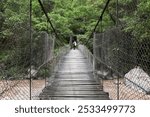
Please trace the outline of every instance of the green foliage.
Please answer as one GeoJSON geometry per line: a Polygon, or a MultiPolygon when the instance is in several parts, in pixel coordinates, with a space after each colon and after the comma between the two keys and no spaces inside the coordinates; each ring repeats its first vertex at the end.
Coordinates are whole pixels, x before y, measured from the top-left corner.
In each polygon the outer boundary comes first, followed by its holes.
{"type": "MultiPolygon", "coordinates": [[[[85,36],[86,38],[89,37],[89,36],[95,25],[100,14],[101,8],[105,1],[106,0],[95,0],[97,1],[87,0],[52,0],[54,4],[54,9],[49,14],[50,17],[54,24],[54,25],[59,33],[62,35],[64,35],[66,37],[70,35],[76,35],[80,34],[85,36]]],[[[81,40],[84,41],[86,40],[81,40]]]]}
{"type": "Polygon", "coordinates": [[[0,54],[0,58],[1,62],[4,62],[8,59],[9,55],[8,53],[10,52],[6,51],[2,51],[0,54]]]}
{"type": "Polygon", "coordinates": [[[137,38],[137,39],[141,41],[146,39],[150,39],[150,29],[149,31],[150,27],[150,16],[149,11],[150,13],[150,1],[144,0],[140,0],[139,4],[137,4],[137,9],[132,11],[132,15],[129,14],[125,15],[123,19],[126,23],[125,31],[127,32],[131,32],[133,36],[137,38]]]}
{"type": "Polygon", "coordinates": [[[42,67],[39,71],[38,70],[37,77],[39,77],[43,78],[50,77],[51,73],[50,75],[50,66],[46,66],[42,67]]]}
{"type": "MultiPolygon", "coordinates": [[[[30,55],[29,24],[29,0],[1,0],[0,7],[0,45],[2,45],[0,48],[0,63],[3,62],[7,63],[10,66],[16,64],[25,67],[29,66],[30,55]]],[[[54,26],[59,35],[63,36],[64,40],[69,38],[70,35],[76,35],[81,42],[85,42],[88,38],[90,36],[91,32],[96,24],[99,17],[104,7],[106,0],[42,0],[44,7],[54,26]]],[[[123,22],[123,29],[130,34],[136,38],[139,42],[144,43],[145,41],[150,39],[150,1],[146,0],[124,0],[119,2],[120,7],[119,10],[119,17],[121,22],[123,22]]],[[[32,0],[32,22],[33,32],[39,34],[36,32],[44,31],[48,30],[51,34],[53,32],[45,17],[37,0],[32,0]]],[[[117,20],[116,19],[116,1],[111,1],[109,7],[106,11],[104,15],[102,24],[103,28],[103,31],[114,24],[117,20]]],[[[42,43],[36,34],[36,37],[33,33],[33,42],[36,42],[32,45],[36,48],[40,49],[36,43],[42,43]]],[[[101,27],[99,26],[96,31],[99,32],[101,31],[101,27]]],[[[92,43],[90,39],[90,45],[88,46],[92,47],[92,43]]],[[[146,55],[141,55],[144,56],[146,55]]]]}

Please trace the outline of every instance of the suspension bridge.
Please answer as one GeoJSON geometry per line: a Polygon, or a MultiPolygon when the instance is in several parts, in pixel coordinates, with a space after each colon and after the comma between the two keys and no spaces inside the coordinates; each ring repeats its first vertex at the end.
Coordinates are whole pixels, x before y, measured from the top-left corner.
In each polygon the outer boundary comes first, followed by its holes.
{"type": "Polygon", "coordinates": [[[116,10],[114,15],[112,15],[108,8],[111,1],[107,0],[97,22],[88,39],[83,43],[78,42],[78,47],[75,49],[70,49],[72,42],[72,38],[70,35],[70,42],[64,44],[53,24],[46,11],[41,0],[38,0],[41,10],[44,14],[47,21],[47,28],[52,28],[53,34],[47,31],[34,32],[32,28],[32,0],[30,0],[30,12],[29,10],[30,18],[29,16],[30,21],[27,25],[23,27],[25,33],[18,35],[20,36],[25,35],[26,38],[27,34],[29,39],[26,39],[26,48],[23,48],[20,41],[16,46],[12,53],[10,53],[10,60],[8,60],[8,63],[4,64],[0,62],[0,99],[3,100],[19,99],[24,100],[32,99],[47,100],[112,100],[118,100],[120,99],[124,100],[141,99],[150,100],[150,70],[149,49],[150,45],[149,41],[138,42],[135,37],[128,33],[123,30],[124,23],[120,20],[123,15],[127,14],[126,11],[128,12],[126,8],[127,7],[132,11],[131,14],[135,14],[133,13],[137,10],[134,8],[137,4],[136,0],[133,0],[133,3],[128,6],[123,7],[116,0],[116,10]],[[107,26],[110,28],[104,29],[106,24],[103,24],[104,18],[107,12],[109,12],[111,22],[115,22],[115,26],[107,26]],[[97,32],[97,28],[100,28],[101,32],[97,32]],[[122,13],[119,17],[119,12],[122,13]],[[57,45],[60,48],[56,48],[57,45]],[[19,48],[21,51],[17,51],[19,48]]]}
{"type": "Polygon", "coordinates": [[[52,85],[47,86],[40,95],[40,99],[58,99],[62,100],[67,99],[79,100],[88,99],[86,100],[93,99],[100,99],[98,100],[105,99],[109,99],[108,93],[104,92],[102,87],[99,82],[96,82],[93,75],[93,71],[92,67],[88,61],[79,50],[71,50],[64,56],[63,56],[58,64],[59,68],[58,71],[57,70],[55,74],[54,81],[50,84],[52,85]]]}

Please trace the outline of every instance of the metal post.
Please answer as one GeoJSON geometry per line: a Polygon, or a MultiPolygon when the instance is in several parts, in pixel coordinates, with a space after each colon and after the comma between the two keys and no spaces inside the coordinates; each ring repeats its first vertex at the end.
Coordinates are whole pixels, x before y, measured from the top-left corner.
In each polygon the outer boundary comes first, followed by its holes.
{"type": "Polygon", "coordinates": [[[100,23],[100,28],[101,26],[100,32],[103,33],[103,20],[102,22],[103,18],[102,16],[100,23]]]}
{"type": "MultiPolygon", "coordinates": [[[[118,7],[119,3],[118,5],[118,0],[116,0],[116,18],[117,16],[116,20],[117,19],[116,23],[116,27],[118,27],[119,16],[118,11],[119,10],[118,7]]],[[[120,89],[119,84],[120,81],[119,80],[119,75],[118,74],[117,81],[117,100],[119,100],[119,96],[120,94],[119,89],[120,91],[119,87],[120,89]]],[[[119,59],[118,61],[118,66],[119,64],[119,59]]],[[[118,39],[118,34],[117,37],[118,39]]],[[[119,66],[118,69],[119,71],[119,66]]],[[[119,44],[118,43],[118,45],[119,45],[119,44]]],[[[118,50],[117,49],[117,51],[118,51],[118,50]]],[[[119,56],[119,53],[118,54],[119,56]]]]}
{"type": "Polygon", "coordinates": [[[30,17],[29,15],[30,19],[30,25],[29,23],[30,31],[30,81],[29,90],[30,100],[32,100],[32,87],[31,89],[32,85],[32,73],[31,75],[32,67],[32,0],[30,0],[30,17]]]}
{"type": "Polygon", "coordinates": [[[96,57],[95,59],[96,55],[95,45],[96,37],[96,33],[94,33],[93,42],[93,57],[94,55],[93,62],[93,72],[95,78],[96,65],[96,57]]]}
{"type": "MultiPolygon", "coordinates": [[[[44,75],[45,79],[44,77],[45,81],[45,88],[47,84],[47,75],[46,77],[48,66],[48,60],[49,62],[48,58],[49,60],[49,55],[48,54],[50,53],[47,53],[46,49],[44,50],[46,54],[45,57],[46,62],[44,67],[45,73],[44,75]]],[[[47,22],[47,31],[48,39],[49,37],[48,32],[49,34],[48,27],[49,29],[48,24],[48,19],[47,22]]],[[[46,36],[45,40],[47,38],[46,36]]],[[[47,48],[49,45],[46,47],[47,48]]],[[[45,44],[46,44],[46,43],[45,42],[45,44]]],[[[48,42],[48,44],[49,44],[49,43],[48,42]]]]}
{"type": "MultiPolygon", "coordinates": [[[[103,18],[102,16],[100,24],[101,30],[100,28],[101,36],[100,43],[101,45],[100,52],[101,50],[100,54],[101,52],[100,56],[102,61],[104,62],[104,57],[103,46],[102,48],[103,44],[103,39],[105,35],[104,36],[105,32],[103,35],[103,20],[102,22],[103,18]]],[[[103,75],[104,67],[102,63],[100,65],[100,69],[103,75]]]]}

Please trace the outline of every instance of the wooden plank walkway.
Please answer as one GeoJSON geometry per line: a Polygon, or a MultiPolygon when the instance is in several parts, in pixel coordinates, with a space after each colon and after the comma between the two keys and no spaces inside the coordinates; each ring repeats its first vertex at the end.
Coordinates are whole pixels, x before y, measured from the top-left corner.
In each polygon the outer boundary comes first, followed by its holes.
{"type": "Polygon", "coordinates": [[[109,97],[108,93],[107,93],[102,90],[102,86],[94,80],[92,67],[89,64],[87,60],[82,54],[79,50],[70,50],[70,52],[60,60],[59,68],[55,76],[53,83],[49,86],[45,87],[43,91],[40,95],[39,98],[42,100],[108,100],[109,98],[109,97]]]}

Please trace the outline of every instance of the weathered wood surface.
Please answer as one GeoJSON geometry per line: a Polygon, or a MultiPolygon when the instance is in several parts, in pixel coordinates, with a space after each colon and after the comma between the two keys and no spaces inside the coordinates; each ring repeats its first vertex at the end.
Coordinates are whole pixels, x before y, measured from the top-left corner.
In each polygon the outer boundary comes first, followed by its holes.
{"type": "Polygon", "coordinates": [[[50,85],[44,88],[43,92],[40,94],[39,98],[43,100],[105,100],[109,99],[109,97],[108,93],[104,92],[102,88],[99,83],[95,81],[93,74],[93,70],[88,61],[82,54],[79,50],[70,50],[70,52],[62,58],[60,62],[58,71],[56,73],[53,83],[50,85]]]}

